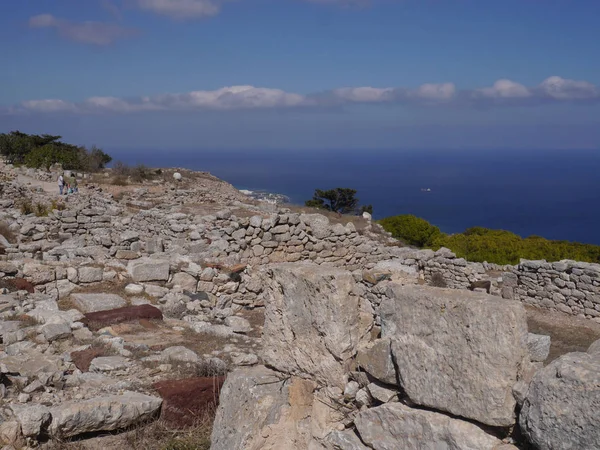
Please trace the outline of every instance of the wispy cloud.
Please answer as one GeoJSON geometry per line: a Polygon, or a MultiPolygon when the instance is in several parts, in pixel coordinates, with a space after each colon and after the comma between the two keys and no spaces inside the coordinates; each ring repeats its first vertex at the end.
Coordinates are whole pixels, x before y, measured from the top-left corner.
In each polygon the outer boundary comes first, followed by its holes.
{"type": "Polygon", "coordinates": [[[221,0],[136,0],[137,5],[140,9],[160,15],[167,16],[172,18],[181,20],[188,19],[195,19],[213,16],[219,13],[221,0]]]}
{"type": "Polygon", "coordinates": [[[468,107],[532,106],[548,103],[579,103],[600,102],[600,88],[588,82],[572,80],[554,76],[533,87],[528,87],[507,79],[498,80],[492,86],[468,90],[458,90],[453,83],[424,84],[416,88],[390,88],[356,87],[341,88],[319,93],[304,95],[271,88],[261,88],[250,86],[233,86],[210,91],[195,91],[178,94],[163,94],[133,98],[93,97],[77,103],[56,99],[30,100],[8,108],[11,113],[35,112],[40,113],[77,113],[82,114],[105,113],[129,113],[149,111],[190,111],[213,110],[220,111],[270,109],[315,108],[339,107],[355,104],[394,104],[410,106],[447,107],[463,108],[468,107]]]}
{"type": "Polygon", "coordinates": [[[58,18],[50,14],[41,14],[30,18],[29,25],[32,28],[50,28],[56,30],[60,36],[67,39],[82,43],[102,46],[111,44],[120,39],[130,37],[136,34],[136,30],[123,27],[119,25],[110,23],[91,21],[77,22],[73,22],[58,18]]]}

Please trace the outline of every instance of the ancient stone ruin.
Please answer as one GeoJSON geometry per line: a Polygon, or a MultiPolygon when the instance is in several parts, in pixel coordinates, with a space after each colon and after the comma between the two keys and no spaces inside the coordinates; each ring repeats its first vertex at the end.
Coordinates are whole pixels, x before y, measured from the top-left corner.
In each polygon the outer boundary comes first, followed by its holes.
{"type": "Polygon", "coordinates": [[[39,184],[45,176],[2,165],[5,180],[0,191],[0,336],[3,344],[0,354],[0,442],[13,448],[78,439],[108,448],[128,448],[127,440],[104,442],[109,431],[114,440],[150,423],[163,422],[176,429],[190,427],[218,405],[209,447],[218,450],[243,449],[585,449],[600,448],[600,344],[591,342],[600,336],[600,265],[575,262],[522,261],[514,267],[464,261],[447,249],[432,251],[402,247],[368,218],[337,217],[256,201],[209,174],[182,170],[164,172],[164,179],[132,187],[114,187],[100,179],[80,184],[80,193],[62,197],[39,184]],[[576,346],[558,333],[556,343],[546,333],[530,332],[532,314],[582,327],[588,332],[576,346]],[[30,211],[22,209],[22,198],[49,208],[30,211]]]}

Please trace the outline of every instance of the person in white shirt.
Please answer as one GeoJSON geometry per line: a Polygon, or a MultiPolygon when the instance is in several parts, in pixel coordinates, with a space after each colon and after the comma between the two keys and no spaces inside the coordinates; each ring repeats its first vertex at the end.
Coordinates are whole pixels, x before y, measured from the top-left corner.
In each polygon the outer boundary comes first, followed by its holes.
{"type": "Polygon", "coordinates": [[[63,195],[64,183],[64,178],[62,173],[61,173],[58,178],[58,183],[59,191],[60,195],[63,195]]]}

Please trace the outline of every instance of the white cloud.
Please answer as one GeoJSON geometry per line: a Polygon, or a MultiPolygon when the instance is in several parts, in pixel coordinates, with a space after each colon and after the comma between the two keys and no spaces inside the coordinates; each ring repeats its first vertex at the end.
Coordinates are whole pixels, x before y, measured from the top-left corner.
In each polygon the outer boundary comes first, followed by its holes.
{"type": "Polygon", "coordinates": [[[120,39],[129,37],[137,33],[135,30],[123,27],[116,24],[90,21],[80,22],[72,22],[57,18],[50,14],[41,14],[30,18],[29,25],[32,28],[53,28],[63,37],[67,39],[83,43],[97,45],[108,45],[120,39]]]}
{"type": "Polygon", "coordinates": [[[584,81],[569,80],[558,77],[550,77],[537,86],[529,88],[521,84],[505,79],[498,80],[490,87],[459,91],[453,83],[424,84],[414,89],[400,88],[353,87],[340,88],[319,94],[303,95],[278,89],[249,86],[232,86],[210,91],[201,90],[184,93],[171,93],[131,98],[105,97],[92,97],[78,103],[55,99],[29,100],[5,110],[12,114],[22,112],[55,113],[69,112],[76,113],[131,113],[147,111],[215,111],[308,108],[321,108],[357,104],[379,104],[426,105],[431,108],[437,105],[448,105],[456,107],[485,106],[537,105],[549,102],[577,102],[600,101],[600,92],[597,86],[584,81]]]}
{"type": "Polygon", "coordinates": [[[140,9],[177,19],[194,19],[212,16],[218,14],[220,7],[220,0],[137,0],[137,4],[140,9]]]}
{"type": "Polygon", "coordinates": [[[600,97],[600,93],[599,88],[586,81],[580,81],[562,78],[558,76],[552,76],[543,81],[539,87],[542,92],[550,98],[562,100],[577,100],[594,99],[600,97]]]}
{"type": "Polygon", "coordinates": [[[435,100],[441,100],[443,101],[452,99],[456,94],[456,86],[452,83],[432,84],[424,84],[419,87],[416,92],[417,96],[424,99],[435,100]]]}
{"type": "Polygon", "coordinates": [[[490,98],[522,98],[529,97],[532,95],[529,89],[523,85],[507,79],[499,79],[491,87],[487,87],[475,90],[474,95],[490,98]]]}
{"type": "Polygon", "coordinates": [[[23,102],[21,105],[24,109],[32,111],[49,113],[56,112],[75,112],[77,109],[73,103],[67,102],[63,100],[55,99],[45,99],[41,100],[32,100],[23,102]]]}
{"type": "Polygon", "coordinates": [[[372,103],[391,101],[393,98],[395,89],[391,88],[355,87],[357,88],[341,88],[333,90],[332,92],[335,98],[344,101],[361,103],[365,102],[372,103]]]}

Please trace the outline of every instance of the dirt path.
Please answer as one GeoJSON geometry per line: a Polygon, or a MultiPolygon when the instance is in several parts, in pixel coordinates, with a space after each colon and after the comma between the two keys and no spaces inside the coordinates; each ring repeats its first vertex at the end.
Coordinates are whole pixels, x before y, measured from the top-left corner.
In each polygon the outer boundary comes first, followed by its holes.
{"type": "Polygon", "coordinates": [[[551,344],[550,355],[544,364],[547,364],[562,355],[569,352],[585,352],[590,345],[596,340],[600,339],[600,324],[594,322],[588,319],[584,319],[558,312],[554,312],[529,306],[526,306],[529,332],[543,334],[551,336],[551,344]]]}
{"type": "Polygon", "coordinates": [[[41,187],[45,192],[52,194],[57,194],[59,193],[57,180],[56,182],[47,182],[41,181],[23,174],[19,174],[16,178],[18,182],[22,184],[41,187]]]}

